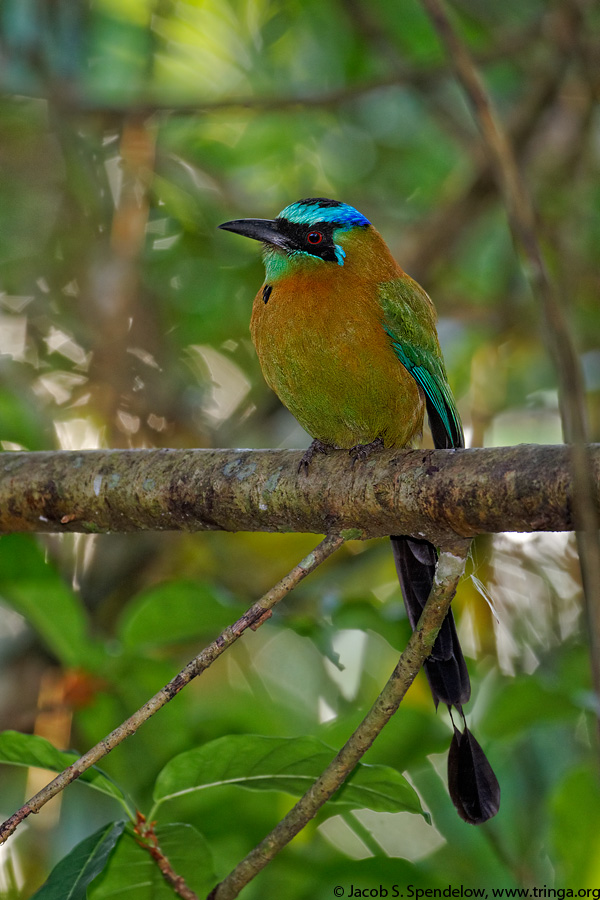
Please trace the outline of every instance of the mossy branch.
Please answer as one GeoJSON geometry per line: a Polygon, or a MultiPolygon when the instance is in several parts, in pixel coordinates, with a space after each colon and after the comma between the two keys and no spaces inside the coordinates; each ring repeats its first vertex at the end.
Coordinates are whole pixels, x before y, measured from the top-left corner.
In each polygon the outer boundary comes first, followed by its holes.
{"type": "MultiPolygon", "coordinates": [[[[300,451],[272,450],[106,450],[71,452],[8,453],[0,455],[0,532],[131,532],[149,530],[203,531],[207,530],[336,533],[359,539],[395,534],[423,535],[440,547],[452,546],[453,539],[504,531],[557,531],[574,529],[572,468],[569,448],[563,446],[521,445],[516,447],[449,451],[412,450],[384,451],[352,467],[345,451],[337,451],[314,462],[309,475],[298,474],[300,451]]],[[[593,468],[593,501],[597,509],[600,499],[600,445],[590,445],[588,454],[593,468]]]]}

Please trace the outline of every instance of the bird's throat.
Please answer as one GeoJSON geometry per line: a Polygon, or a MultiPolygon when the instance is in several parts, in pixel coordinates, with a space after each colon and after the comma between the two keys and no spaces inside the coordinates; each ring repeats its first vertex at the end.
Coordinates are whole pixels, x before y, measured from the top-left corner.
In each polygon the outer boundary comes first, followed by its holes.
{"type": "Polygon", "coordinates": [[[263,254],[266,275],[266,282],[272,284],[282,278],[303,271],[310,271],[327,264],[321,259],[303,251],[286,252],[266,244],[263,254]]]}

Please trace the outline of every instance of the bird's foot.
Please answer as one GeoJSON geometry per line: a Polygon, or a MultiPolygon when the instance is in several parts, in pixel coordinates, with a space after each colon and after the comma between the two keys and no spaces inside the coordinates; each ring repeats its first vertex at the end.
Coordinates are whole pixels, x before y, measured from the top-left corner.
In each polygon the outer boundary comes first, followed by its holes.
{"type": "Polygon", "coordinates": [[[327,454],[331,447],[317,439],[314,439],[301,458],[298,468],[299,473],[303,471],[307,473],[312,460],[316,453],[327,454]]]}
{"type": "Polygon", "coordinates": [[[369,443],[356,445],[349,449],[349,454],[352,459],[352,465],[353,467],[358,460],[365,460],[375,451],[383,449],[384,443],[382,438],[378,437],[373,441],[369,443]]]}

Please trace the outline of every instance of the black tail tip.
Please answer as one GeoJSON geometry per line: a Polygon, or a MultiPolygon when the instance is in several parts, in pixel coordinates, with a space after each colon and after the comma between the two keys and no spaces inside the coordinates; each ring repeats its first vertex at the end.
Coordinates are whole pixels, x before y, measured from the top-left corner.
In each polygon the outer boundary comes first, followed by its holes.
{"type": "Polygon", "coordinates": [[[455,727],[448,757],[448,786],[451,799],[460,817],[467,823],[477,825],[482,824],[496,815],[500,806],[500,786],[491,766],[479,744],[466,726],[462,733],[455,727]]]}

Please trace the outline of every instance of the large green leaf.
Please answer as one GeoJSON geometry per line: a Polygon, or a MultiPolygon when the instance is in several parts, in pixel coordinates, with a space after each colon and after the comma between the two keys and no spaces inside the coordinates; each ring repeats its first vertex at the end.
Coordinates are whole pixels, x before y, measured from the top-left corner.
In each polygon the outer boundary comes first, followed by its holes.
{"type": "MultiPolygon", "coordinates": [[[[282,738],[253,735],[229,735],[215,740],[201,747],[181,754],[171,760],[160,773],[155,784],[154,797],[157,805],[175,797],[224,785],[234,785],[255,791],[281,791],[296,796],[303,795],[335,756],[335,751],[314,737],[282,738]]],[[[423,812],[418,796],[412,787],[398,771],[390,767],[360,763],[342,788],[331,798],[331,803],[356,808],[366,807],[377,811],[396,812],[400,811],[423,812]]]]}
{"type": "MultiPolygon", "coordinates": [[[[61,772],[79,758],[79,754],[73,751],[61,751],[57,749],[47,740],[39,736],[8,730],[0,733],[0,763],[4,763],[29,767],[31,766],[61,772]]],[[[124,792],[109,777],[96,767],[92,767],[81,774],[78,780],[101,792],[118,800],[131,815],[124,792]]]]}
{"type": "Polygon", "coordinates": [[[17,393],[5,388],[0,390],[0,432],[3,440],[17,443],[29,450],[43,449],[43,428],[45,423],[41,416],[40,411],[27,404],[23,403],[23,398],[17,393]]]}
{"type": "MultiPolygon", "coordinates": [[[[146,849],[140,847],[134,838],[126,832],[123,836],[102,875],[91,887],[88,893],[89,900],[156,900],[174,900],[174,892],[165,881],[157,865],[146,849]]],[[[187,885],[199,897],[204,897],[219,880],[214,871],[214,866],[210,849],[202,835],[190,825],[176,823],[156,827],[156,834],[161,852],[167,857],[174,873],[184,879],[187,885]]]]}
{"type": "Polygon", "coordinates": [[[222,604],[215,588],[208,583],[188,581],[171,581],[159,585],[139,595],[128,604],[120,624],[119,632],[124,645],[132,647],[154,646],[189,640],[207,633],[216,634],[238,617],[236,608],[222,604]]]}
{"type": "Polygon", "coordinates": [[[489,706],[482,720],[482,729],[492,737],[504,738],[522,733],[526,729],[532,727],[534,723],[574,719],[582,712],[564,691],[550,690],[542,684],[537,674],[531,676],[505,680],[502,689],[489,706]]]}
{"type": "Polygon", "coordinates": [[[125,824],[123,820],[104,826],[74,847],[69,854],[58,863],[52,871],[48,879],[34,895],[35,900],[86,900],[88,887],[104,868],[113,849],[123,831],[125,824]]]}
{"type": "Polygon", "coordinates": [[[88,632],[88,620],[84,608],[75,592],[70,589],[53,566],[45,561],[41,548],[28,536],[13,534],[0,538],[0,597],[25,617],[49,648],[61,662],[68,666],[83,666],[88,669],[96,669],[104,658],[103,648],[91,639],[88,632]]]}
{"type": "Polygon", "coordinates": [[[559,783],[553,795],[551,805],[551,833],[562,884],[576,884],[583,888],[596,887],[600,882],[600,789],[596,772],[585,766],[580,766],[567,772],[565,776],[559,783]]]}

